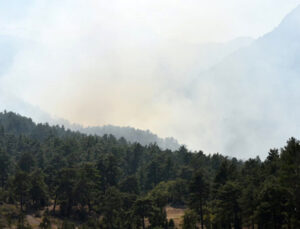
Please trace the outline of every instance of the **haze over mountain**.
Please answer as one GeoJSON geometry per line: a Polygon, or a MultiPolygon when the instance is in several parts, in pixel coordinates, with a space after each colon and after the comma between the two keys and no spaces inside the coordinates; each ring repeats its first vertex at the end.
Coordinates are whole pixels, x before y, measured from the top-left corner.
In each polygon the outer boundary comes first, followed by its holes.
{"type": "MultiPolygon", "coordinates": [[[[177,140],[172,137],[161,138],[154,134],[149,130],[142,130],[131,127],[124,127],[112,125],[96,126],[84,127],[79,124],[73,124],[64,118],[54,117],[41,109],[37,106],[32,105],[4,90],[0,90],[0,109],[2,110],[15,111],[21,114],[32,118],[35,122],[40,123],[47,122],[54,125],[63,125],[67,128],[89,134],[102,136],[105,134],[111,134],[119,138],[123,137],[130,142],[138,142],[143,145],[146,145],[155,143],[163,149],[177,150],[180,146],[177,140]]],[[[166,65],[173,73],[169,72],[170,75],[180,72],[180,74],[196,75],[199,71],[204,71],[213,66],[224,58],[241,48],[250,45],[253,41],[253,39],[246,37],[241,37],[225,43],[221,43],[193,44],[170,43],[165,45],[164,49],[173,49],[177,51],[180,50],[181,56],[165,57],[161,57],[161,65],[166,65]],[[186,64],[176,65],[177,62],[184,63],[186,64]]],[[[6,51],[1,54],[0,59],[6,60],[0,63],[3,71],[10,68],[13,63],[13,59],[7,59],[7,57],[12,58],[14,57],[16,50],[16,41],[3,38],[3,42],[0,42],[0,49],[1,49],[6,51]]]]}
{"type": "Polygon", "coordinates": [[[224,2],[190,1],[185,3],[170,1],[145,1],[141,3],[134,0],[116,2],[56,1],[30,1],[23,3],[27,7],[17,10],[11,1],[8,8],[0,7],[0,36],[10,37],[3,39],[0,56],[0,108],[14,111],[46,122],[51,117],[61,117],[73,123],[79,123],[85,126],[103,126],[107,125],[126,126],[152,131],[162,137],[172,136],[193,150],[201,149],[208,153],[219,152],[240,158],[255,156],[260,151],[263,158],[270,146],[282,146],[285,140],[292,136],[298,137],[299,113],[296,102],[299,98],[297,90],[299,70],[299,7],[287,16],[281,24],[271,32],[255,40],[246,38],[233,39],[240,36],[257,37],[271,30],[282,18],[286,13],[300,3],[296,0],[270,2],[266,0],[254,1],[244,1],[242,6],[234,0],[224,2]],[[234,40],[228,43],[229,38],[234,40]]]}
{"type": "Polygon", "coordinates": [[[25,0],[0,1],[0,228],[84,228],[123,229],[225,228],[296,229],[300,227],[300,0],[187,0],[112,0],[25,0]]]}
{"type": "Polygon", "coordinates": [[[228,57],[205,73],[200,75],[192,81],[187,90],[193,89],[193,99],[202,109],[198,110],[200,116],[207,114],[207,110],[210,110],[213,117],[209,117],[211,122],[209,133],[204,135],[209,139],[221,139],[222,149],[226,152],[238,152],[241,146],[247,146],[246,148],[252,152],[267,151],[267,145],[274,147],[284,143],[286,136],[300,136],[299,130],[300,124],[299,118],[300,114],[299,104],[300,94],[299,90],[300,78],[300,5],[288,15],[273,31],[258,39],[249,46],[240,50],[228,57]]]}
{"type": "Polygon", "coordinates": [[[164,150],[167,149],[174,150],[174,151],[179,149],[180,145],[177,140],[171,137],[163,138],[158,137],[157,135],[148,130],[143,130],[137,129],[130,127],[121,127],[117,126],[109,125],[94,127],[83,127],[79,125],[70,125],[66,127],[68,127],[73,130],[74,130],[90,135],[95,135],[102,136],[106,134],[112,134],[118,139],[123,137],[124,138],[129,142],[133,143],[137,142],[144,146],[152,144],[157,144],[160,148],[164,150]]]}

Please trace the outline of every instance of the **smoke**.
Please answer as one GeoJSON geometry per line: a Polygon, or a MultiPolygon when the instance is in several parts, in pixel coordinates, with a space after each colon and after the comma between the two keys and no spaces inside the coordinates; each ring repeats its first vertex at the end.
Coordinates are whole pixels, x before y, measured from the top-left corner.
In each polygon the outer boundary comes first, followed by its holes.
{"type": "MultiPolygon", "coordinates": [[[[117,0],[111,1],[56,0],[52,1],[29,1],[21,15],[14,19],[4,15],[0,16],[1,33],[18,40],[19,45],[9,66],[0,78],[0,92],[7,97],[1,106],[23,111],[27,103],[52,115],[85,125],[110,125],[131,126],[142,129],[149,129],[162,137],[173,136],[193,149],[202,149],[209,152],[224,151],[228,154],[235,155],[241,151],[243,157],[252,156],[266,150],[265,144],[254,148],[250,147],[257,138],[251,138],[241,130],[249,128],[252,136],[263,131],[259,129],[272,124],[265,123],[265,119],[259,119],[259,125],[253,115],[248,115],[249,108],[236,98],[236,94],[231,95],[230,102],[238,105],[238,112],[234,113],[231,106],[225,106],[222,99],[222,91],[229,87],[221,81],[212,81],[207,70],[241,48],[251,44],[252,39],[242,39],[227,43],[200,44],[206,41],[225,41],[241,35],[259,36],[268,31],[279,22],[283,15],[296,5],[297,1],[288,1],[284,4],[272,1],[275,19],[269,10],[265,10],[271,1],[245,1],[246,7],[242,7],[234,0],[224,3],[201,1],[139,1],[135,0],[125,1],[117,0]],[[257,18],[251,18],[258,23],[249,22],[254,10],[257,14],[257,18]],[[260,22],[262,15],[267,19],[265,24],[260,22]],[[253,129],[253,122],[260,127],[253,129]]],[[[251,109],[251,113],[260,109],[263,104],[251,109]]],[[[238,73],[229,78],[231,82],[238,73]]],[[[27,110],[26,114],[35,113],[27,110]]]]}

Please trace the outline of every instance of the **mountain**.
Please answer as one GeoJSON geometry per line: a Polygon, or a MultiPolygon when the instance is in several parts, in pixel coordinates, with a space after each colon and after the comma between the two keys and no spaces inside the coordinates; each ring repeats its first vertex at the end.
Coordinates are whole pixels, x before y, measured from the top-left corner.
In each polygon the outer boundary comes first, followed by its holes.
{"type": "MultiPolygon", "coordinates": [[[[61,135],[65,135],[65,133],[71,133],[65,129],[88,135],[99,135],[97,136],[112,135],[118,139],[123,138],[127,141],[133,143],[139,143],[144,146],[151,144],[156,144],[162,149],[178,150],[180,146],[177,140],[171,137],[167,138],[161,138],[147,130],[146,131],[129,127],[122,127],[110,125],[105,126],[89,127],[83,127],[77,124],[71,124],[67,121],[62,119],[56,119],[51,117],[51,116],[37,108],[33,106],[28,106],[27,112],[35,112],[38,114],[33,119],[11,112],[4,111],[3,113],[0,113],[0,124],[12,134],[22,134],[31,136],[35,136],[37,131],[45,130],[44,126],[48,127],[48,124],[42,125],[43,124],[36,125],[34,121],[38,123],[42,122],[45,123],[49,123],[50,125],[54,125],[53,130],[56,134],[61,135]]],[[[50,133],[44,133],[45,136],[50,133]]]]}
{"type": "Polygon", "coordinates": [[[300,112],[299,106],[300,94],[299,88],[300,80],[300,6],[286,16],[279,26],[269,33],[261,37],[248,46],[240,49],[224,59],[220,63],[215,65],[207,71],[203,72],[190,81],[188,89],[194,92],[190,96],[199,106],[203,116],[204,116],[208,110],[213,117],[215,129],[211,131],[224,136],[219,144],[221,151],[237,155],[243,148],[251,152],[267,151],[269,146],[277,146],[283,143],[288,136],[300,136],[299,130],[300,124],[299,120],[300,112]],[[255,144],[252,142],[260,142],[255,144]]]}
{"type": "Polygon", "coordinates": [[[73,132],[64,128],[63,126],[50,126],[48,123],[42,124],[41,123],[37,124],[30,118],[11,112],[3,111],[5,112],[0,112],[0,132],[5,132],[6,134],[13,135],[18,136],[16,137],[25,136],[31,138],[38,141],[45,141],[49,138],[54,136],[63,138],[66,137],[78,137],[84,135],[78,132],[73,132]]]}
{"type": "Polygon", "coordinates": [[[264,162],[258,158],[240,161],[235,158],[230,159],[219,154],[206,155],[201,151],[192,153],[183,146],[177,151],[163,151],[155,145],[145,146],[138,144],[130,144],[122,139],[117,140],[112,136],[89,136],[65,130],[60,127],[33,123],[31,119],[9,112],[0,113],[0,222],[1,228],[38,228],[49,228],[49,226],[57,228],[140,228],[145,224],[143,210],[147,209],[147,228],[182,228],[197,228],[196,225],[217,225],[217,228],[231,228],[222,225],[235,225],[235,229],[258,225],[262,228],[298,228],[300,203],[298,190],[300,178],[299,172],[300,160],[300,141],[291,137],[284,148],[272,150],[264,162]],[[204,217],[209,217],[211,211],[216,215],[207,223],[203,219],[199,222],[198,208],[202,208],[202,202],[209,206],[210,212],[203,211],[204,217]],[[49,212],[41,217],[41,211],[49,212]],[[175,211],[177,220],[173,220],[175,211]],[[184,220],[188,216],[191,220],[184,220]],[[178,221],[179,215],[182,221],[178,221]],[[189,221],[193,221],[192,227],[189,221]]]}
{"type": "Polygon", "coordinates": [[[161,56],[164,58],[158,58],[162,65],[165,63],[173,67],[173,68],[182,67],[186,71],[188,68],[193,69],[200,71],[206,70],[211,67],[218,63],[228,56],[240,49],[248,46],[254,42],[254,39],[247,37],[240,37],[229,41],[221,43],[217,42],[203,43],[185,43],[176,41],[163,43],[161,46],[157,46],[162,50],[162,55],[166,55],[168,54],[171,56],[161,56]]]}
{"type": "Polygon", "coordinates": [[[163,149],[178,150],[180,146],[177,140],[171,137],[163,138],[161,138],[154,134],[148,130],[143,130],[137,129],[130,127],[122,127],[110,125],[101,126],[89,127],[84,128],[84,127],[77,125],[65,125],[68,127],[73,130],[74,130],[90,135],[95,135],[102,136],[106,134],[110,134],[116,136],[114,137],[119,138],[124,137],[127,141],[132,143],[137,142],[144,146],[147,145],[156,143],[161,149],[163,149]]]}
{"type": "MultiPolygon", "coordinates": [[[[54,118],[36,106],[31,105],[29,101],[24,101],[18,96],[17,92],[11,90],[12,85],[7,85],[6,81],[1,82],[1,78],[7,74],[14,66],[18,66],[18,61],[14,62],[16,54],[23,48],[22,41],[18,41],[10,37],[0,36],[0,48],[2,51],[0,55],[0,110],[11,110],[26,116],[31,117],[36,122],[47,122],[51,124],[62,124],[74,130],[78,130],[88,134],[96,134],[100,135],[107,134],[112,134],[118,137],[124,137],[129,141],[134,142],[136,141],[142,144],[156,143],[163,149],[167,148],[175,150],[179,147],[178,142],[172,138],[163,139],[154,134],[149,131],[144,131],[128,127],[121,127],[110,125],[102,127],[94,127],[84,128],[73,125],[59,118],[54,118]]],[[[174,78],[178,78],[179,85],[182,85],[185,80],[186,76],[196,75],[197,72],[206,70],[237,50],[247,46],[254,41],[250,38],[239,38],[229,42],[221,43],[194,44],[188,43],[181,43],[177,41],[171,42],[167,42],[152,48],[150,52],[158,53],[155,59],[159,67],[159,71],[169,84],[175,82],[174,78]]],[[[178,87],[173,85],[176,89],[178,87]]]]}
{"type": "Polygon", "coordinates": [[[48,113],[44,111],[37,106],[32,105],[29,103],[13,95],[7,91],[4,91],[0,90],[0,111],[5,111],[3,110],[9,111],[13,111],[28,117],[31,117],[35,122],[39,123],[46,122],[55,124],[59,124],[56,119],[51,117],[48,113]]]}

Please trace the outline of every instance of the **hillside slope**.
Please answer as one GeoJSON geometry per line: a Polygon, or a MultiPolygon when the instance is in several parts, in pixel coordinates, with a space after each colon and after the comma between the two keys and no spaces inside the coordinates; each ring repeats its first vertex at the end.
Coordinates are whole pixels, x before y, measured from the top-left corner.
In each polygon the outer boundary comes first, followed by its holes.
{"type": "Polygon", "coordinates": [[[269,33],[258,39],[249,46],[239,50],[225,59],[221,62],[210,69],[210,70],[200,74],[190,82],[189,89],[194,92],[189,95],[199,107],[199,116],[207,116],[208,110],[213,122],[211,132],[220,136],[224,136],[219,145],[219,150],[228,153],[235,152],[231,155],[237,156],[237,152],[241,152],[243,148],[251,152],[266,151],[269,146],[277,147],[278,145],[283,144],[285,139],[289,136],[300,136],[298,118],[300,114],[300,110],[298,104],[300,97],[299,87],[300,81],[300,5],[286,17],[279,26],[269,33]],[[259,140],[268,135],[268,137],[263,143],[259,140]],[[261,142],[254,145],[253,142],[261,142]]]}
{"type": "Polygon", "coordinates": [[[127,141],[132,143],[136,142],[141,144],[142,145],[156,144],[162,149],[166,149],[175,150],[179,149],[180,146],[177,140],[171,137],[165,138],[161,138],[154,134],[148,130],[143,130],[137,129],[130,127],[122,127],[110,125],[101,126],[87,127],[86,128],[76,125],[67,125],[70,129],[78,131],[85,134],[102,136],[106,134],[110,134],[116,136],[114,137],[119,138],[124,137],[127,141]]]}
{"type": "Polygon", "coordinates": [[[47,136],[51,134],[55,134],[59,136],[66,136],[71,135],[75,133],[79,134],[80,133],[90,135],[96,135],[101,136],[108,135],[112,135],[118,139],[123,138],[127,141],[133,143],[139,143],[144,146],[151,144],[156,144],[162,149],[178,150],[180,146],[178,142],[173,138],[160,138],[156,135],[152,133],[148,130],[146,131],[133,128],[129,127],[120,127],[111,125],[99,127],[89,127],[85,128],[79,125],[73,125],[68,122],[64,120],[56,119],[50,119],[50,124],[55,125],[51,127],[47,124],[35,124],[34,120],[25,117],[12,112],[5,112],[0,114],[0,125],[4,127],[4,130],[11,134],[18,135],[24,135],[34,137],[41,140],[42,139],[44,140],[47,136]]]}

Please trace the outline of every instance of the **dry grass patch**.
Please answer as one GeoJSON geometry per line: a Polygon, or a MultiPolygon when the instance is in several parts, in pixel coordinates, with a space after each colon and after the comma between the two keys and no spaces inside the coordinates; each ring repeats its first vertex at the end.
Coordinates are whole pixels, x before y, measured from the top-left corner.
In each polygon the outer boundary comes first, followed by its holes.
{"type": "Polygon", "coordinates": [[[175,224],[176,228],[181,228],[181,226],[180,226],[182,223],[182,218],[184,214],[185,208],[176,208],[169,206],[167,206],[166,209],[167,216],[168,220],[173,219],[175,224]]]}

